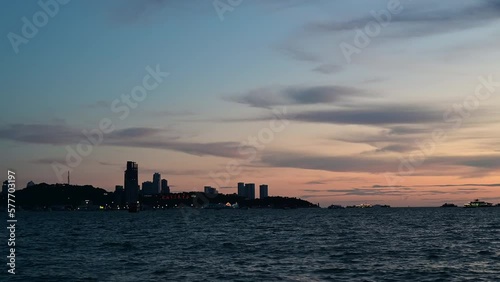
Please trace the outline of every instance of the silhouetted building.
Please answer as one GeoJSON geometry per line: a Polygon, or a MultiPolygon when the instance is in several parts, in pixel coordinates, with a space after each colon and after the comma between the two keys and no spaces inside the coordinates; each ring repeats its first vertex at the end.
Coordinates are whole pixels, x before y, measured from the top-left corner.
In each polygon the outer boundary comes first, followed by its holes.
{"type": "Polygon", "coordinates": [[[9,181],[5,180],[2,185],[2,194],[7,194],[8,192],[8,182],[9,181]]]}
{"type": "Polygon", "coordinates": [[[168,185],[168,181],[166,179],[162,179],[161,182],[161,194],[170,194],[170,187],[168,185]]]}
{"type": "Polygon", "coordinates": [[[147,181],[142,183],[142,194],[145,195],[152,195],[156,194],[155,191],[154,183],[150,181],[147,181]]]}
{"type": "Polygon", "coordinates": [[[125,197],[127,205],[128,204],[135,203],[133,204],[137,203],[138,199],[139,190],[138,175],[138,164],[132,161],[128,161],[127,164],[127,168],[125,172],[124,181],[125,197]]]}
{"type": "Polygon", "coordinates": [[[152,194],[159,194],[161,191],[161,174],[159,173],[154,173],[153,176],[153,188],[152,194]]]}
{"type": "Polygon", "coordinates": [[[255,199],[255,184],[253,183],[249,183],[245,184],[245,192],[246,198],[251,200],[255,199]]]}
{"type": "Polygon", "coordinates": [[[245,188],[245,183],[241,182],[240,183],[239,181],[237,190],[238,196],[243,197],[247,198],[246,197],[245,188]]]}
{"type": "Polygon", "coordinates": [[[30,187],[35,186],[35,183],[32,181],[30,181],[28,182],[26,187],[30,187]]]}
{"type": "Polygon", "coordinates": [[[114,202],[115,204],[120,206],[125,204],[124,189],[125,188],[121,185],[117,185],[115,186],[114,197],[114,202]]]}
{"type": "Polygon", "coordinates": [[[217,195],[217,189],[210,186],[205,186],[204,188],[204,192],[206,195],[213,196],[217,195]]]}
{"type": "Polygon", "coordinates": [[[268,185],[264,184],[263,184],[261,185],[260,186],[260,199],[267,198],[268,196],[268,185]]]}

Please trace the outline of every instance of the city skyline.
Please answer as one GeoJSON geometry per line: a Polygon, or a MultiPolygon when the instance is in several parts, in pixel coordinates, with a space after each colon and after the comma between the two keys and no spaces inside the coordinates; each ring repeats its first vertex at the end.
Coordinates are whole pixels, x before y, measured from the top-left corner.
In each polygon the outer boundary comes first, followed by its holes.
{"type": "MultiPolygon", "coordinates": [[[[92,185],[112,191],[123,182],[123,164],[131,159],[143,165],[136,176],[139,186],[157,172],[169,181],[166,186],[173,192],[200,190],[209,185],[222,193],[238,191],[238,182],[260,185],[269,184],[273,194],[302,198],[324,206],[333,203],[348,205],[366,202],[380,202],[394,206],[435,206],[444,202],[464,203],[479,198],[496,203],[500,201],[500,135],[499,131],[500,76],[496,62],[500,59],[498,32],[500,6],[493,1],[443,1],[438,4],[428,1],[361,0],[356,3],[320,0],[246,1],[231,9],[219,10],[209,1],[112,1],[73,1],[48,8],[36,2],[14,1],[3,3],[0,51],[3,55],[0,89],[7,101],[0,104],[0,144],[2,159],[0,171],[16,170],[19,183],[60,183],[66,181],[67,171],[71,170],[71,183],[92,185]],[[47,24],[39,24],[39,13],[49,13],[47,24]]],[[[153,185],[162,191],[161,179],[153,185]]]]}

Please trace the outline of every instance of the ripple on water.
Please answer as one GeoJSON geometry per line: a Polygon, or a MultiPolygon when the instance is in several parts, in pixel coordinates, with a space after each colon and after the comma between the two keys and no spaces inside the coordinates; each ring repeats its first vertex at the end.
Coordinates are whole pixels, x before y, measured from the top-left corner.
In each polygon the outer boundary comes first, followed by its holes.
{"type": "Polygon", "coordinates": [[[486,281],[496,281],[500,272],[500,239],[498,235],[500,209],[477,211],[458,209],[452,211],[440,209],[391,209],[363,211],[353,210],[314,210],[252,210],[216,213],[202,210],[186,224],[180,211],[170,210],[147,213],[130,214],[125,212],[95,213],[60,213],[56,215],[47,213],[19,213],[19,242],[24,242],[18,266],[23,273],[11,281],[267,281],[455,281],[472,280],[480,277],[486,281]],[[462,231],[467,225],[467,232],[462,231]]]}

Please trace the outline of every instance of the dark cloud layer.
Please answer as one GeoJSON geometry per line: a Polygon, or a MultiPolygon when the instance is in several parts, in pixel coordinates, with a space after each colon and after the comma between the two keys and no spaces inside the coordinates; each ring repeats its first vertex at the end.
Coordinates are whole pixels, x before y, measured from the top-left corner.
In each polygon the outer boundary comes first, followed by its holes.
{"type": "Polygon", "coordinates": [[[106,145],[130,147],[146,148],[167,150],[176,151],[198,156],[206,156],[208,155],[213,156],[235,158],[240,158],[244,157],[238,152],[238,147],[241,143],[233,142],[218,142],[206,143],[184,142],[179,142],[156,140],[158,141],[142,140],[128,140],[124,141],[117,141],[107,142],[106,145]]]}
{"type": "MultiPolygon", "coordinates": [[[[284,167],[313,170],[329,171],[334,172],[352,172],[377,173],[388,173],[386,172],[398,173],[399,166],[401,163],[401,159],[391,156],[367,155],[331,156],[323,156],[311,154],[288,152],[265,152],[261,158],[261,162],[265,165],[272,167],[284,167]]],[[[425,159],[425,162],[420,165],[414,167],[416,171],[435,170],[437,167],[449,169],[449,173],[453,174],[452,168],[466,167],[465,168],[494,171],[500,169],[500,156],[496,155],[472,155],[470,156],[439,156],[435,157],[431,156],[425,159]]]]}
{"type": "Polygon", "coordinates": [[[150,136],[156,135],[162,132],[163,130],[155,128],[139,127],[135,127],[133,128],[128,128],[121,130],[117,130],[111,133],[110,134],[108,138],[115,139],[124,139],[133,138],[152,137],[150,136]]]}
{"type": "Polygon", "coordinates": [[[389,106],[377,106],[375,105],[371,107],[353,108],[349,109],[308,111],[298,113],[293,116],[293,120],[318,123],[345,124],[383,125],[398,124],[415,124],[436,122],[442,119],[442,113],[434,109],[418,106],[412,106],[414,107],[397,105],[389,106]]]}
{"type": "Polygon", "coordinates": [[[288,152],[266,152],[261,158],[262,163],[272,167],[286,167],[304,169],[329,171],[338,172],[363,172],[382,173],[390,170],[396,168],[397,160],[385,159],[381,158],[364,156],[336,156],[338,157],[312,155],[288,152]]]}
{"type": "Polygon", "coordinates": [[[272,87],[253,90],[240,96],[227,98],[228,100],[239,103],[248,105],[253,107],[266,108],[270,108],[275,106],[294,105],[328,104],[343,102],[350,100],[356,97],[366,96],[365,91],[353,87],[337,86],[323,86],[301,87],[297,86],[297,87],[272,88],[272,87]]]}
{"type": "MultiPolygon", "coordinates": [[[[400,29],[396,28],[392,28],[383,32],[391,36],[400,36],[404,37],[419,36],[441,33],[472,28],[490,23],[500,17],[500,2],[493,0],[486,0],[472,2],[473,4],[460,9],[454,8],[441,9],[417,8],[404,8],[401,13],[391,16],[391,27],[401,27],[400,29]]],[[[362,28],[368,23],[374,20],[373,16],[370,15],[353,20],[340,22],[341,21],[320,22],[310,23],[306,25],[305,29],[310,32],[332,32],[347,31],[362,28]]]]}
{"type": "MultiPolygon", "coordinates": [[[[103,141],[102,146],[116,146],[158,149],[176,151],[198,156],[213,156],[235,158],[242,158],[238,151],[240,143],[234,142],[208,142],[204,143],[196,142],[186,142],[176,141],[180,136],[169,134],[170,132],[157,128],[139,127],[135,127],[115,131],[103,136],[103,141]]],[[[24,124],[12,124],[3,129],[0,129],[0,139],[33,144],[60,145],[76,145],[81,141],[86,139],[81,130],[64,125],[24,124]]]]}
{"type": "Polygon", "coordinates": [[[0,139],[4,139],[19,142],[35,144],[42,144],[59,145],[73,143],[79,141],[79,136],[81,136],[81,131],[63,124],[11,124],[0,130],[0,139]]]}

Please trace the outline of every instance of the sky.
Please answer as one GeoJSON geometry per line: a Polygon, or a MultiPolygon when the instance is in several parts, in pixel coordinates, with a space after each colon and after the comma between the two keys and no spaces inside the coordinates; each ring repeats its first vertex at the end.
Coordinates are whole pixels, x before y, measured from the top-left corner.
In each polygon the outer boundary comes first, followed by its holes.
{"type": "Polygon", "coordinates": [[[119,0],[97,1],[42,0],[38,1],[8,1],[1,3],[0,80],[0,139],[1,171],[15,170],[19,189],[29,181],[53,183],[65,182],[69,170],[72,184],[90,184],[113,192],[115,185],[123,185],[123,172],[129,160],[139,163],[139,182],[150,181],[155,171],[168,180],[173,192],[198,191],[209,185],[224,193],[236,193],[237,182],[269,184],[269,195],[299,197],[320,205],[375,203],[397,206],[436,206],[446,202],[461,204],[478,198],[500,204],[500,74],[497,69],[500,58],[500,1],[486,0],[443,1],[379,0],[334,1],[318,0],[214,0],[119,0]]]}

